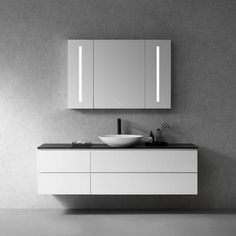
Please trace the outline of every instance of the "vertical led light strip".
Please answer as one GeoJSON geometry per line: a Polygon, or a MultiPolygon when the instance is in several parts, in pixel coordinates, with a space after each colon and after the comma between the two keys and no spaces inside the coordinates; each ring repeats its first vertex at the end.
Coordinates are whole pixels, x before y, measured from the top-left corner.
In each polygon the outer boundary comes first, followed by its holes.
{"type": "Polygon", "coordinates": [[[156,49],[156,102],[160,102],[160,55],[159,46],[157,46],[156,49]]]}
{"type": "Polygon", "coordinates": [[[82,103],[82,46],[79,46],[79,65],[78,70],[79,74],[78,72],[79,78],[79,84],[78,82],[79,90],[79,103],[82,103]]]}

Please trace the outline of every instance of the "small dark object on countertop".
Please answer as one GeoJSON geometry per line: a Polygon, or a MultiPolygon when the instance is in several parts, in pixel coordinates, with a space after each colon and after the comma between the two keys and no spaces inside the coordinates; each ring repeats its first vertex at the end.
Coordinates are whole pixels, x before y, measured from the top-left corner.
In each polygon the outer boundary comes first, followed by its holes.
{"type": "Polygon", "coordinates": [[[169,144],[166,142],[155,142],[151,143],[147,142],[144,144],[147,146],[166,146],[169,144]]]}
{"type": "Polygon", "coordinates": [[[80,148],[85,147],[87,148],[88,147],[92,147],[92,143],[91,142],[87,142],[83,143],[72,142],[72,147],[77,148],[78,148],[82,147],[80,148]]]}
{"type": "Polygon", "coordinates": [[[148,143],[153,144],[154,142],[154,136],[152,131],[150,131],[150,134],[148,138],[148,143]]]}

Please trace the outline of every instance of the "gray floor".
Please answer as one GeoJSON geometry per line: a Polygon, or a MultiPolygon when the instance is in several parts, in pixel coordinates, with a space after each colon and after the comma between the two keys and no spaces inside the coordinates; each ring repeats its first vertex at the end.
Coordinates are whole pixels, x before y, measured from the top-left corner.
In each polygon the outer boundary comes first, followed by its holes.
{"type": "Polygon", "coordinates": [[[110,235],[118,236],[130,235],[128,236],[150,235],[183,236],[188,235],[195,236],[219,236],[236,235],[236,214],[216,213],[212,214],[206,213],[136,213],[128,213],[124,214],[120,213],[103,213],[101,214],[95,213],[83,214],[85,213],[66,212],[58,210],[0,210],[0,236],[19,236],[23,235],[26,236],[30,235],[37,236],[51,235],[64,236],[77,236],[81,235],[90,236],[105,236],[110,235]]]}

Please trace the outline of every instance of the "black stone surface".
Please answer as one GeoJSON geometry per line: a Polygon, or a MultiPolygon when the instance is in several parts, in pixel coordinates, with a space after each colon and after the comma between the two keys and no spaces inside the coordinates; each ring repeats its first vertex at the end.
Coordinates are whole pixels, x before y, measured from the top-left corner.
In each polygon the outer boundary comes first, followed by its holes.
{"type": "Polygon", "coordinates": [[[139,144],[134,146],[123,148],[125,147],[119,148],[117,148],[111,147],[105,144],[92,144],[92,146],[90,147],[72,147],[72,143],[44,143],[37,148],[40,149],[179,149],[177,148],[184,149],[195,149],[199,148],[195,145],[190,143],[171,143],[165,146],[147,146],[143,144],[139,144]]]}

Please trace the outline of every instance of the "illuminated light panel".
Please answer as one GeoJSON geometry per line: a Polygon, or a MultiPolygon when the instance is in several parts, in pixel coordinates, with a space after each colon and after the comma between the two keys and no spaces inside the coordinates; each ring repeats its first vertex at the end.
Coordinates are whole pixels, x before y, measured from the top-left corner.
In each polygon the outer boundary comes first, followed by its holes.
{"type": "Polygon", "coordinates": [[[82,103],[82,46],[79,46],[79,66],[78,71],[79,69],[78,73],[79,71],[78,75],[79,73],[79,85],[78,83],[79,89],[79,103],[82,103]]]}
{"type": "Polygon", "coordinates": [[[157,46],[156,49],[156,102],[160,102],[160,53],[159,46],[157,46]]]}

